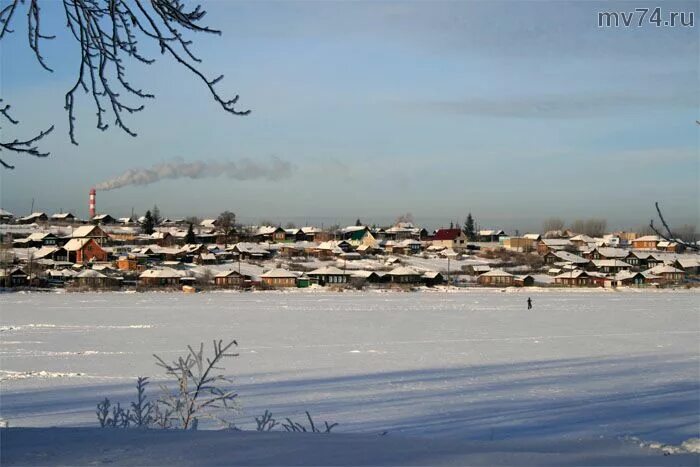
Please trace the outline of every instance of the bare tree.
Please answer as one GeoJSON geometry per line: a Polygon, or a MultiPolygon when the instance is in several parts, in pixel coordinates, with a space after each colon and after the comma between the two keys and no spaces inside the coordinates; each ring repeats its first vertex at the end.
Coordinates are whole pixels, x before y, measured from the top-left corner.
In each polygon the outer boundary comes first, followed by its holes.
{"type": "Polygon", "coordinates": [[[224,211],[218,216],[217,221],[217,225],[224,237],[225,245],[227,247],[231,232],[235,224],[236,217],[234,213],[230,211],[224,211]]]}
{"type": "MultiPolygon", "coordinates": [[[[72,37],[78,45],[76,53],[80,58],[76,79],[65,95],[65,108],[68,114],[69,136],[72,143],[78,145],[75,133],[75,96],[79,89],[91,96],[97,114],[97,128],[104,131],[108,128],[107,116],[113,117],[114,125],[133,137],[137,135],[123,119],[128,114],[138,112],[144,109],[142,101],[154,98],[154,94],[134,86],[128,81],[127,61],[150,65],[156,60],[141,54],[141,43],[157,45],[162,55],[169,57],[204,83],[214,100],[225,112],[235,115],[248,115],[250,110],[237,110],[238,95],[228,98],[221,97],[215,86],[224,76],[209,78],[199,67],[201,61],[191,50],[192,41],[186,38],[184,33],[199,33],[222,34],[217,30],[200,24],[207,12],[199,5],[193,8],[185,6],[186,0],[61,0],[68,30],[67,37],[72,37]],[[127,102],[125,96],[130,96],[135,103],[127,102]]],[[[39,0],[10,0],[0,11],[0,40],[12,32],[13,21],[19,15],[26,15],[27,21],[28,44],[39,64],[48,72],[53,72],[41,51],[42,41],[55,39],[56,36],[44,34],[41,24],[42,14],[39,0]]],[[[38,157],[46,157],[49,153],[38,150],[37,143],[53,130],[52,126],[27,139],[1,143],[0,150],[38,157]]],[[[8,114],[10,106],[0,104],[2,117],[15,125],[19,123],[8,114]]],[[[14,167],[0,157],[0,163],[6,168],[14,167]]]]}
{"type": "Polygon", "coordinates": [[[584,234],[593,237],[598,237],[602,236],[605,232],[607,227],[607,220],[600,218],[592,218],[584,220],[575,220],[571,225],[571,230],[575,232],[580,234],[584,234]]]}
{"type": "Polygon", "coordinates": [[[655,201],[655,206],[657,214],[662,226],[661,228],[657,228],[654,223],[654,219],[650,220],[649,227],[660,237],[669,242],[675,242],[689,249],[700,251],[700,247],[694,240],[694,227],[690,241],[682,239],[673,231],[663,216],[659,203],[655,201]]]}
{"type": "Polygon", "coordinates": [[[563,230],[565,225],[564,221],[560,218],[556,217],[552,217],[543,221],[542,226],[543,232],[555,231],[559,231],[563,230]]]}

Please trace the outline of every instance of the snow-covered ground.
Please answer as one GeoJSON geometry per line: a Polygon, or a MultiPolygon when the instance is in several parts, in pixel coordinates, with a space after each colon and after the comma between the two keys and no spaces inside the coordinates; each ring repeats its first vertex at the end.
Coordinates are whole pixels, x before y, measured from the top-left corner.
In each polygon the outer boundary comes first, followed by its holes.
{"type": "Polygon", "coordinates": [[[243,429],[254,429],[253,417],[268,409],[276,415],[298,418],[308,409],[316,419],[341,423],[336,432],[374,435],[388,430],[388,436],[488,442],[526,443],[550,439],[571,442],[575,440],[635,436],[642,440],[676,444],[698,435],[700,407],[700,316],[697,291],[556,291],[518,290],[507,294],[497,290],[474,289],[450,293],[208,293],[191,295],[175,293],[20,293],[0,295],[1,417],[13,427],[96,426],[95,405],[104,396],[125,403],[133,399],[133,385],[136,375],[160,376],[151,353],[170,358],[184,353],[187,344],[237,338],[241,357],[229,361],[226,372],[234,378],[242,406],[236,424],[243,429]],[[535,309],[526,311],[525,299],[531,295],[535,309]]]}

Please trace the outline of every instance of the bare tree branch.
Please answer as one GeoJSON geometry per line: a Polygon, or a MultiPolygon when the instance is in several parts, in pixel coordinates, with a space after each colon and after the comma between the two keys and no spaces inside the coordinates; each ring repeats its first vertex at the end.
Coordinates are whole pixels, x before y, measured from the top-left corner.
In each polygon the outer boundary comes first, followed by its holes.
{"type": "MultiPolygon", "coordinates": [[[[192,41],[185,38],[184,32],[196,33],[221,34],[221,32],[200,24],[207,12],[199,5],[189,9],[183,0],[61,0],[68,30],[79,46],[80,61],[75,82],[65,94],[65,106],[68,116],[70,141],[77,145],[75,112],[76,92],[80,89],[91,96],[96,112],[96,127],[103,131],[109,128],[108,118],[113,120],[115,126],[133,137],[138,135],[126,124],[125,115],[142,111],[145,105],[126,102],[128,97],[137,102],[154,98],[153,94],[132,85],[127,78],[126,60],[151,65],[155,60],[142,55],[139,48],[141,41],[158,45],[162,54],[167,55],[192,73],[204,83],[214,100],[228,113],[235,115],[248,115],[250,110],[237,110],[239,95],[224,99],[215,86],[224,76],[209,78],[197,67],[201,61],[191,50],[192,41]]],[[[40,0],[13,0],[0,10],[0,39],[13,32],[11,25],[16,12],[26,7],[28,43],[38,62],[46,71],[53,72],[41,52],[42,41],[56,38],[42,33],[40,0]]],[[[37,139],[16,142],[7,149],[32,145],[37,139]]],[[[41,153],[33,147],[32,155],[41,157],[41,153]]],[[[4,162],[5,167],[12,167],[4,162]]]]}
{"type": "MultiPolygon", "coordinates": [[[[36,143],[54,130],[54,125],[49,128],[41,131],[36,135],[25,140],[15,139],[12,141],[0,141],[0,155],[4,151],[13,152],[17,154],[38,157],[47,157],[50,153],[40,151],[36,143]]],[[[9,104],[3,104],[4,100],[0,98],[0,115],[12,125],[18,125],[20,122],[12,117],[9,111],[11,107],[9,104]]],[[[8,169],[14,169],[14,165],[12,165],[0,156],[0,165],[8,169]]]]}
{"type": "Polygon", "coordinates": [[[655,202],[656,211],[664,230],[657,228],[654,224],[654,219],[650,220],[650,228],[660,237],[669,242],[674,242],[679,244],[686,248],[698,251],[700,251],[700,247],[695,243],[687,242],[676,237],[663,215],[659,203],[655,202]]]}

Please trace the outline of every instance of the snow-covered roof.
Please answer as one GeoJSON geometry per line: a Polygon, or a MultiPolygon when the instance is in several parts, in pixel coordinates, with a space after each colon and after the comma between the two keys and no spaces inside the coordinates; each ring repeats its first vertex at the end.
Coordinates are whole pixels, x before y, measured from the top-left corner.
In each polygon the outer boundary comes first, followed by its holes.
{"type": "Polygon", "coordinates": [[[312,271],[307,273],[309,276],[316,275],[349,275],[348,273],[338,268],[331,266],[326,266],[312,271]]]}
{"type": "Polygon", "coordinates": [[[657,275],[667,273],[684,273],[685,271],[676,268],[670,265],[666,264],[661,264],[647,270],[653,274],[657,275]]]}
{"type": "Polygon", "coordinates": [[[421,275],[421,273],[411,267],[406,266],[403,266],[396,268],[388,272],[389,275],[394,276],[417,276],[421,275]]]}
{"type": "Polygon", "coordinates": [[[55,213],[50,217],[53,219],[57,220],[61,220],[65,219],[72,218],[74,217],[72,213],[68,212],[64,213],[55,213]]]}
{"type": "Polygon", "coordinates": [[[95,229],[102,230],[98,226],[92,225],[85,225],[74,229],[71,234],[71,237],[76,238],[88,237],[92,234],[95,229]]]}
{"type": "Polygon", "coordinates": [[[551,253],[561,259],[567,262],[578,264],[585,264],[589,262],[589,260],[575,254],[565,251],[555,251],[551,253]]]}
{"type": "Polygon", "coordinates": [[[80,278],[105,278],[109,276],[107,276],[96,270],[90,269],[85,269],[76,275],[75,277],[80,278]]]}
{"type": "Polygon", "coordinates": [[[186,275],[181,271],[169,268],[161,268],[159,269],[149,269],[142,272],[139,276],[139,278],[180,278],[186,275]]]}
{"type": "Polygon", "coordinates": [[[598,247],[596,249],[600,255],[610,259],[619,258],[624,258],[628,256],[630,252],[626,249],[610,247],[598,247]]]}
{"type": "Polygon", "coordinates": [[[644,242],[657,241],[657,242],[661,240],[660,236],[654,235],[648,235],[640,237],[639,237],[631,241],[634,242],[640,242],[640,241],[644,242]]]}
{"type": "Polygon", "coordinates": [[[588,274],[586,271],[576,269],[574,270],[568,271],[558,275],[554,277],[557,278],[578,278],[582,276],[587,278],[588,274]]]}
{"type": "Polygon", "coordinates": [[[276,268],[262,274],[261,277],[264,278],[295,278],[298,276],[292,272],[285,269],[280,268],[276,268]]]}
{"type": "Polygon", "coordinates": [[[83,248],[91,239],[87,238],[73,238],[66,243],[63,248],[67,251],[77,251],[83,248]]]}
{"type": "Polygon", "coordinates": [[[492,269],[480,275],[480,277],[513,277],[513,275],[501,269],[492,269]]]}
{"type": "Polygon", "coordinates": [[[603,267],[624,267],[631,268],[631,265],[623,261],[616,259],[606,259],[602,260],[593,260],[593,264],[598,268],[603,267]]]}

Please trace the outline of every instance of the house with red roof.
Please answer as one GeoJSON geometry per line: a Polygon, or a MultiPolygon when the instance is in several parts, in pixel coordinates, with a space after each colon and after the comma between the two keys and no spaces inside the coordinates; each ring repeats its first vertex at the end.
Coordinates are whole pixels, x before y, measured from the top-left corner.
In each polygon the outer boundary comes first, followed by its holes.
{"type": "Polygon", "coordinates": [[[468,240],[468,238],[460,228],[453,228],[449,229],[437,229],[432,239],[432,245],[457,250],[461,250],[466,249],[468,240]]]}

